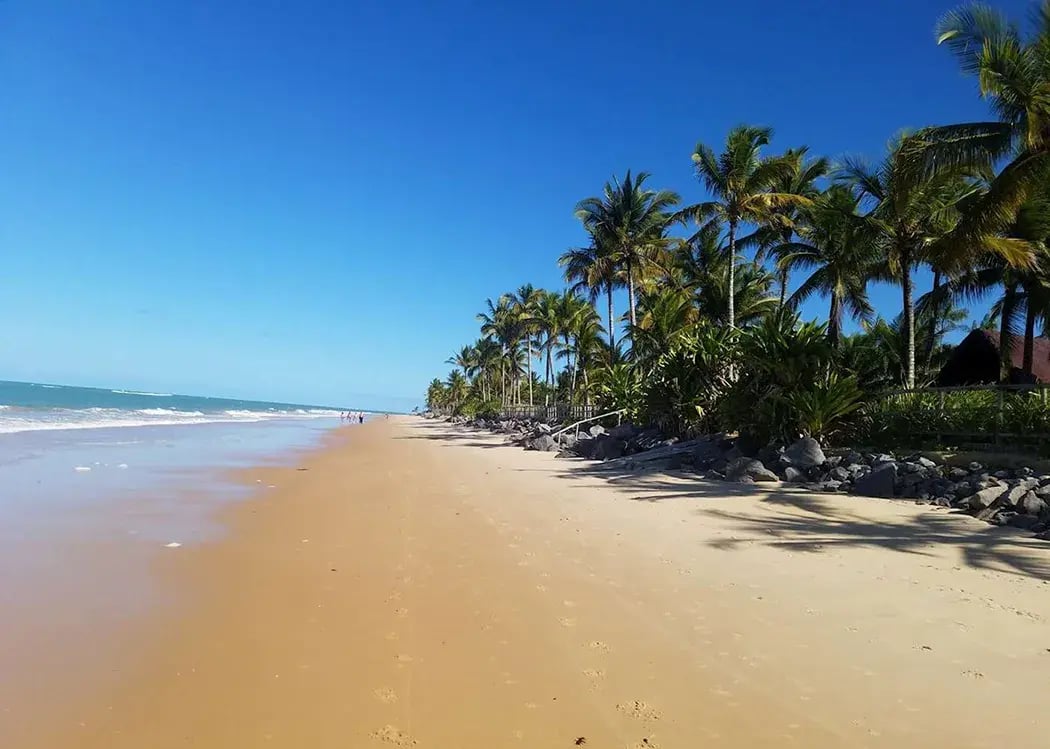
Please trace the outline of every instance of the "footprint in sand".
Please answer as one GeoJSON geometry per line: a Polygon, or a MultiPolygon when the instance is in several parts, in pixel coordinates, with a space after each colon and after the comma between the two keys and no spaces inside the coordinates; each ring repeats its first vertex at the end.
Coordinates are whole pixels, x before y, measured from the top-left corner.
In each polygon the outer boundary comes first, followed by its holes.
{"type": "Polygon", "coordinates": [[[646,702],[638,700],[632,700],[615,705],[616,709],[623,714],[632,718],[645,721],[652,721],[659,720],[661,716],[660,712],[646,702]]]}
{"type": "Polygon", "coordinates": [[[402,747],[416,745],[417,741],[404,732],[392,725],[387,725],[382,728],[370,734],[370,738],[387,743],[402,747]]]}
{"type": "Polygon", "coordinates": [[[373,690],[375,697],[381,702],[385,704],[391,704],[398,701],[398,696],[392,689],[384,687],[373,690]]]}
{"type": "Polygon", "coordinates": [[[399,639],[399,636],[397,632],[389,632],[385,635],[385,639],[389,641],[395,641],[399,639]]]}
{"type": "Polygon", "coordinates": [[[572,608],[576,606],[575,602],[570,600],[563,600],[563,605],[568,608],[572,608]]]}
{"type": "Polygon", "coordinates": [[[540,584],[539,584],[535,586],[536,590],[540,592],[545,592],[548,590],[547,586],[540,584]]]}
{"type": "Polygon", "coordinates": [[[407,608],[396,608],[394,614],[399,617],[404,618],[409,613],[407,608]]]}
{"type": "Polygon", "coordinates": [[[651,737],[646,737],[631,745],[631,749],[660,749],[660,745],[651,737]]]}
{"type": "Polygon", "coordinates": [[[606,675],[604,670],[596,669],[586,669],[581,673],[590,680],[592,688],[597,688],[604,680],[606,675]]]}
{"type": "Polygon", "coordinates": [[[592,641],[587,645],[590,649],[598,651],[602,653],[608,653],[610,649],[608,645],[601,641],[592,641]]]}
{"type": "Polygon", "coordinates": [[[409,655],[405,654],[400,654],[395,657],[395,661],[399,664],[407,664],[413,662],[413,657],[409,655]]]}
{"type": "Polygon", "coordinates": [[[576,620],[573,618],[567,617],[563,617],[558,620],[561,625],[565,627],[574,627],[576,624],[576,620]]]}

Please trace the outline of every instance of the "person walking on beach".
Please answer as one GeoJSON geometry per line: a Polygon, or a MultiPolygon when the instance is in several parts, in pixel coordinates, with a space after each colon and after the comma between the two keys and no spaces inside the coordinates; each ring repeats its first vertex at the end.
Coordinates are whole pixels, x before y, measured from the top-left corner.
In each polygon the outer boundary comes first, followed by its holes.
{"type": "Polygon", "coordinates": [[[362,413],[358,413],[358,418],[359,424],[363,424],[364,418],[364,414],[362,413]]]}

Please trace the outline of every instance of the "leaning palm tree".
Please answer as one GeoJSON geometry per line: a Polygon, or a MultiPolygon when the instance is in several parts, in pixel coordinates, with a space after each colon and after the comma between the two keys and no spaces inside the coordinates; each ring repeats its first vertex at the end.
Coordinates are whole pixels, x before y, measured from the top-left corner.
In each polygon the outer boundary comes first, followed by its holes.
{"type": "MultiPolygon", "coordinates": [[[[812,201],[801,195],[774,191],[774,186],[791,176],[792,160],[782,156],[764,157],[761,151],[769,142],[773,132],[770,128],[738,126],[728,134],[723,152],[717,155],[708,145],[699,142],[692,157],[697,176],[711,195],[711,199],[682,209],[675,216],[680,220],[693,220],[699,226],[703,226],[712,218],[718,218],[728,229],[727,253],[735,260],[738,249],[738,233],[744,225],[769,221],[775,210],[807,205],[812,201]]],[[[736,312],[734,302],[735,278],[735,261],[728,266],[729,301],[728,324],[730,328],[736,327],[736,312]]]]}
{"type": "Polygon", "coordinates": [[[868,320],[874,312],[867,294],[867,281],[872,275],[878,258],[875,237],[870,224],[858,212],[859,198],[846,186],[833,186],[802,213],[796,229],[800,241],[785,243],[772,249],[778,259],[778,269],[783,273],[799,268],[812,269],[812,273],[791,296],[787,303],[794,308],[817,292],[830,298],[829,319],[827,333],[831,345],[837,347],[842,334],[844,311],[855,319],[868,320]]]}
{"type": "Polygon", "coordinates": [[[642,172],[633,177],[629,170],[622,181],[614,179],[606,184],[602,195],[584,199],[577,204],[576,215],[599,244],[611,252],[616,265],[622,272],[628,293],[629,317],[632,327],[636,322],[636,285],[648,270],[654,258],[658,257],[667,244],[666,233],[670,218],[669,210],[679,203],[679,195],[669,190],[651,190],[643,187],[650,174],[642,172]]]}
{"type": "Polygon", "coordinates": [[[1005,156],[1009,160],[992,181],[989,189],[953,231],[951,240],[978,242],[1007,228],[1024,202],[1046,182],[1050,163],[1050,42],[1050,0],[1041,0],[1033,13],[1033,31],[1027,37],[999,11],[977,2],[944,14],[935,28],[937,43],[946,46],[956,57],[965,73],[977,77],[981,97],[987,100],[998,120],[933,127],[919,131],[911,142],[916,167],[931,173],[960,167],[988,169],[1005,156]]]}
{"type": "Polygon", "coordinates": [[[615,347],[613,291],[622,282],[622,275],[619,270],[611,242],[605,242],[601,233],[591,232],[591,243],[586,247],[570,249],[561,255],[558,261],[559,265],[564,268],[564,277],[574,291],[586,291],[593,304],[601,293],[606,294],[607,310],[608,337],[610,347],[615,347]]]}
{"type": "Polygon", "coordinates": [[[474,345],[464,346],[445,362],[448,364],[452,364],[460,369],[468,379],[472,377],[476,370],[477,366],[477,351],[474,345]]]}

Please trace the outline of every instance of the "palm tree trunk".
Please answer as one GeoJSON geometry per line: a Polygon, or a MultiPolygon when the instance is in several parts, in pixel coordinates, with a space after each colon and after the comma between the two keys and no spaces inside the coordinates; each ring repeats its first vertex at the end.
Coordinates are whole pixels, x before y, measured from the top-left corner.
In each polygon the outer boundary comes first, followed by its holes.
{"type": "Polygon", "coordinates": [[[910,389],[915,387],[915,314],[912,296],[911,253],[910,248],[902,248],[900,254],[902,288],[906,352],[905,372],[906,387],[910,389]]]}
{"type": "Polygon", "coordinates": [[[590,392],[588,370],[586,364],[582,369],[584,385],[584,406],[590,406],[590,400],[589,398],[590,392]]]}
{"type": "Polygon", "coordinates": [[[1017,295],[1016,284],[1008,283],[1005,288],[1001,313],[999,342],[1000,356],[1000,380],[1005,383],[1009,378],[1012,362],[1013,335],[1010,326],[1010,321],[1017,303],[1017,295]]]}
{"type": "Polygon", "coordinates": [[[728,325],[730,329],[735,328],[735,267],[736,245],[736,220],[731,220],[729,226],[729,266],[728,289],[728,325]]]}
{"type": "Polygon", "coordinates": [[[1034,346],[1034,335],[1036,322],[1038,317],[1036,307],[1030,300],[1027,305],[1025,327],[1023,355],[1022,367],[1025,374],[1030,375],[1033,373],[1034,346]]]}
{"type": "Polygon", "coordinates": [[[533,361],[532,342],[531,335],[527,335],[528,357],[528,375],[529,405],[531,409],[534,405],[533,400],[533,361]]]}
{"type": "Polygon", "coordinates": [[[833,348],[838,348],[841,332],[841,325],[842,311],[839,297],[832,292],[830,304],[828,330],[828,336],[829,342],[833,348]]]}
{"type": "Polygon", "coordinates": [[[609,283],[606,288],[607,299],[608,331],[610,351],[614,350],[615,346],[614,316],[613,301],[613,290],[612,283],[609,283]]]}
{"type": "Polygon", "coordinates": [[[629,258],[626,265],[628,298],[629,302],[629,318],[631,327],[632,341],[633,339],[633,330],[636,324],[636,309],[633,266],[629,258]]]}
{"type": "Polygon", "coordinates": [[[779,308],[783,309],[786,302],[786,293],[789,276],[789,272],[786,268],[779,271],[779,288],[780,292],[779,297],[779,308]]]}
{"type": "Polygon", "coordinates": [[[933,301],[931,327],[930,333],[925,342],[925,371],[929,373],[932,366],[932,358],[937,336],[937,332],[940,322],[941,306],[937,297],[937,293],[941,285],[941,271],[935,268],[934,271],[933,288],[931,296],[933,301]]]}

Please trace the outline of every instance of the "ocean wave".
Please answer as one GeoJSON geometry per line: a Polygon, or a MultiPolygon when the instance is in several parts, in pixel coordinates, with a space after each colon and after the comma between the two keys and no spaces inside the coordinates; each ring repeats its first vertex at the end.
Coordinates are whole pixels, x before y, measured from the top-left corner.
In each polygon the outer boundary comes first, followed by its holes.
{"type": "Polygon", "coordinates": [[[150,416],[172,416],[177,415],[181,417],[198,417],[206,415],[200,411],[183,411],[172,408],[150,408],[148,409],[137,409],[134,413],[150,416]]]}
{"type": "Polygon", "coordinates": [[[169,393],[157,393],[142,391],[135,391],[118,389],[109,391],[114,394],[134,395],[138,396],[161,397],[173,397],[173,394],[169,393]]]}

